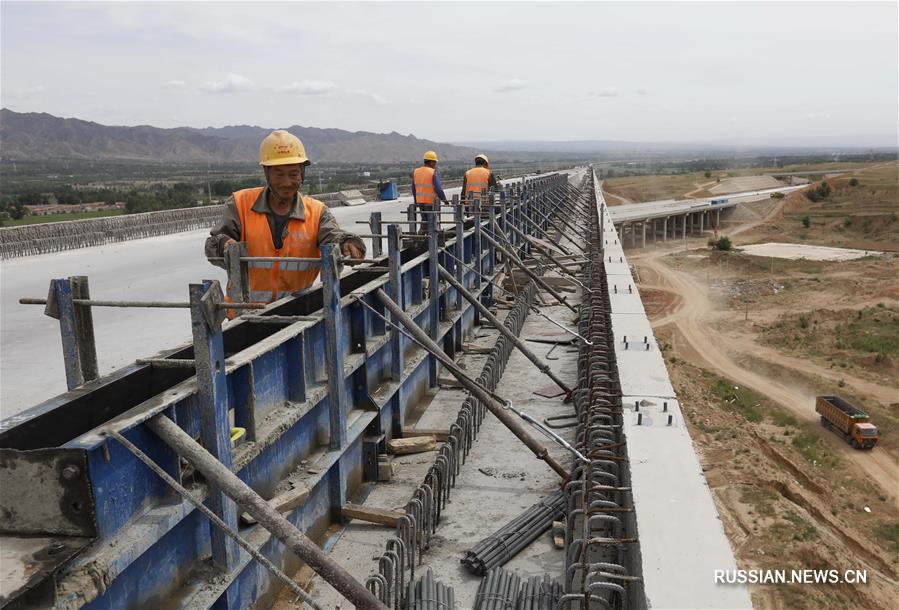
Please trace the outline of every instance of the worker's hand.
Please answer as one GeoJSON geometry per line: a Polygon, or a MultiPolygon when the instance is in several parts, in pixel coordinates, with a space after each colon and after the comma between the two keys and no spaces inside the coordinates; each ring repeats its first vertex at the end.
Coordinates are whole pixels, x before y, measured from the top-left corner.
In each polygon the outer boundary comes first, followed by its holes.
{"type": "MultiPolygon", "coordinates": [[[[365,252],[356,245],[350,241],[346,241],[341,246],[341,252],[343,257],[353,259],[364,259],[365,252]]],[[[359,264],[360,261],[345,261],[349,265],[359,264]]]]}
{"type": "Polygon", "coordinates": [[[223,253],[228,251],[228,250],[232,245],[236,245],[238,242],[233,239],[229,238],[224,244],[223,249],[223,253]]]}

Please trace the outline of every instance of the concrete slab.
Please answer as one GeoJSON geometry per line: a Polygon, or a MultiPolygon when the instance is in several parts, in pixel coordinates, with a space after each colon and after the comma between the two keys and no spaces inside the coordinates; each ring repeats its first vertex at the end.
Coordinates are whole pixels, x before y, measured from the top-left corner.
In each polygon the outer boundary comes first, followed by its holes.
{"type": "MultiPolygon", "coordinates": [[[[622,396],[624,431],[626,436],[646,598],[650,608],[753,608],[746,586],[714,584],[715,570],[736,570],[736,562],[703,474],[650,323],[642,308],[634,305],[632,298],[640,300],[639,295],[611,293],[611,316],[622,396]]],[[[605,264],[611,291],[614,284],[633,281],[625,256],[622,261],[605,264]]],[[[603,208],[608,223],[608,210],[603,208]]]]}
{"type": "Polygon", "coordinates": [[[619,281],[626,276],[613,276],[608,278],[609,284],[609,295],[612,311],[622,314],[635,314],[639,316],[645,316],[645,311],[638,291],[629,277],[624,281],[619,281]],[[626,289],[630,286],[633,291],[629,293],[626,289]],[[617,292],[614,291],[617,286],[617,292]]]}
{"type": "Polygon", "coordinates": [[[619,259],[613,257],[610,263],[608,256],[605,259],[604,266],[606,273],[610,281],[612,276],[618,276],[631,277],[631,274],[629,266],[626,262],[619,262],[619,259]]]}
{"type": "Polygon", "coordinates": [[[802,244],[768,242],[740,247],[740,251],[748,255],[796,260],[802,259],[820,261],[846,261],[871,256],[882,256],[885,252],[845,248],[831,247],[802,244]]]}
{"type": "Polygon", "coordinates": [[[656,397],[630,394],[621,399],[630,411],[624,418],[624,429],[627,439],[638,534],[640,541],[645,589],[648,605],[657,608],[686,609],[753,608],[746,586],[714,584],[715,570],[735,570],[737,566],[697,458],[677,400],[666,400],[667,412],[656,397]],[[634,404],[643,404],[637,412],[634,404]]]}

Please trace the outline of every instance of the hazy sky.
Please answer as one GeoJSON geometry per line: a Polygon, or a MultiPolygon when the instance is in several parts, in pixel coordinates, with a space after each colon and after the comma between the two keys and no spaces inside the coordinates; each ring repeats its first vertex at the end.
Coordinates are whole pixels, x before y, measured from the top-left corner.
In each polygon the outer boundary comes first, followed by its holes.
{"type": "Polygon", "coordinates": [[[2,1],[1,105],[19,111],[38,111],[120,125],[150,124],[163,127],[256,124],[268,127],[299,125],[409,134],[444,141],[512,139],[610,139],[656,141],[761,140],[782,143],[801,138],[876,137],[896,143],[899,101],[899,11],[897,2],[625,3],[500,2],[428,3],[339,2],[58,3],[2,1]]]}

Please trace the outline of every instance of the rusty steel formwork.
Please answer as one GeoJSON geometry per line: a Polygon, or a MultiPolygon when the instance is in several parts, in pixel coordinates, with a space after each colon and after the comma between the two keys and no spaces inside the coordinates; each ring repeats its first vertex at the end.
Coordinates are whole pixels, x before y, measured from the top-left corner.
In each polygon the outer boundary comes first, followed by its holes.
{"type": "MultiPolygon", "coordinates": [[[[404,242],[398,224],[387,226],[379,257],[341,276],[335,253],[323,246],[320,267],[322,284],[223,325],[226,306],[217,282],[191,284],[188,293],[191,312],[194,341],[96,379],[91,307],[113,304],[90,298],[85,278],[53,279],[47,313],[59,320],[71,390],[0,423],[0,541],[22,567],[11,587],[5,582],[0,603],[9,608],[206,608],[239,608],[270,603],[282,587],[276,569],[291,573],[306,562],[350,600],[374,600],[371,591],[395,605],[432,531],[486,411],[477,399],[467,398],[433,467],[409,502],[394,539],[387,544],[380,572],[368,585],[347,579],[305,544],[310,539],[325,548],[348,500],[363,497],[377,479],[379,455],[386,451],[386,440],[403,436],[406,414],[436,381],[439,357],[399,330],[381,295],[386,295],[451,358],[481,316],[454,286],[440,281],[440,267],[483,303],[491,302],[499,252],[491,240],[502,230],[507,256],[524,257],[534,247],[526,237],[535,222],[545,231],[560,209],[554,202],[573,198],[565,175],[548,175],[507,186],[475,214],[456,204],[451,221],[431,224],[430,239],[404,242]],[[252,500],[281,498],[291,496],[282,509],[288,525],[274,524],[252,500]],[[183,488],[210,509],[226,528],[215,525],[178,491],[183,488]],[[172,482],[147,466],[141,455],[164,471],[172,482]],[[227,530],[236,531],[246,544],[237,544],[227,530]],[[235,445],[231,429],[246,431],[235,445]],[[240,515],[247,510],[255,520],[249,523],[240,515]]],[[[502,335],[477,383],[493,388],[513,345],[502,335]]],[[[516,334],[533,303],[535,286],[529,283],[504,325],[516,334]]]]}

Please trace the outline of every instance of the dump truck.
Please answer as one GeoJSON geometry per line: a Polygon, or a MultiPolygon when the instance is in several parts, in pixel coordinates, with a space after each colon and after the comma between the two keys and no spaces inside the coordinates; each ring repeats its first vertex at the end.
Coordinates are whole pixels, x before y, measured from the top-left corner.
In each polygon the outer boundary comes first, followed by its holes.
{"type": "Polygon", "coordinates": [[[821,425],[842,435],[845,440],[857,449],[872,449],[877,443],[879,439],[879,432],[875,425],[870,423],[868,414],[859,409],[841,397],[833,395],[817,396],[815,410],[821,417],[821,425]]]}

